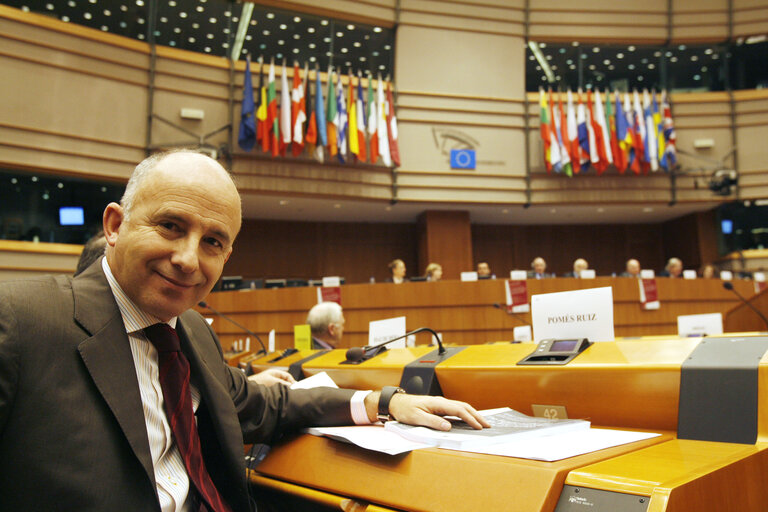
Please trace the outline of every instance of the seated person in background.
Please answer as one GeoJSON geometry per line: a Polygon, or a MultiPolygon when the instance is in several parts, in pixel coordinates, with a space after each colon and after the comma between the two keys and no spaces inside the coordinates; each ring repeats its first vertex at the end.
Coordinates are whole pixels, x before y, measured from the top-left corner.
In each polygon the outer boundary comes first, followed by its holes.
{"type": "Polygon", "coordinates": [[[716,277],[716,271],[715,267],[711,264],[707,264],[702,266],[699,274],[701,278],[711,279],[716,277]]]}
{"type": "Polygon", "coordinates": [[[659,273],[659,276],[664,277],[670,277],[677,278],[682,277],[683,267],[682,261],[678,258],[674,257],[669,259],[663,271],[659,273]]]}
{"type": "Polygon", "coordinates": [[[443,271],[441,265],[437,263],[431,263],[427,266],[425,274],[427,281],[437,281],[441,280],[443,271]]]}
{"type": "Polygon", "coordinates": [[[571,277],[580,278],[582,270],[588,270],[588,262],[582,258],[577,258],[573,263],[573,271],[565,274],[564,277],[571,277]]]}
{"type": "Polygon", "coordinates": [[[477,270],[478,278],[491,278],[491,271],[488,262],[479,262],[477,265],[477,270]]]}
{"type": "Polygon", "coordinates": [[[406,267],[404,262],[400,259],[393,259],[388,265],[392,276],[388,278],[384,281],[399,284],[404,282],[408,280],[405,276],[406,272],[406,267]]]}
{"type": "Polygon", "coordinates": [[[307,318],[306,323],[310,325],[312,338],[312,349],[333,349],[338,347],[343,335],[345,320],[343,314],[342,308],[337,302],[321,302],[312,307],[309,312],[307,318]]]}
{"type": "Polygon", "coordinates": [[[104,255],[106,246],[106,240],[104,236],[104,232],[101,230],[86,242],[77,264],[74,276],[78,275],[99,258],[104,255]]]}
{"type": "Polygon", "coordinates": [[[639,261],[636,259],[630,259],[626,261],[625,271],[619,277],[633,277],[637,278],[640,277],[641,267],[639,261]]]}
{"type": "Polygon", "coordinates": [[[545,260],[541,257],[537,257],[532,261],[531,266],[532,270],[528,272],[527,277],[530,279],[540,279],[552,277],[551,274],[546,273],[546,269],[547,265],[545,260]]]}

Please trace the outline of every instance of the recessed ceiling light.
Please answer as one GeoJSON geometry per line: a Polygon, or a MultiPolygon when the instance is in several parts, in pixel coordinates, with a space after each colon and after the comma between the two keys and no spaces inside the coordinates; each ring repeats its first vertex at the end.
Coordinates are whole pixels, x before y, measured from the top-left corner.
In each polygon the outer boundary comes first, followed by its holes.
{"type": "Polygon", "coordinates": [[[301,18],[297,16],[296,15],[293,19],[294,22],[297,23],[301,22],[301,18]]]}
{"type": "Polygon", "coordinates": [[[275,18],[275,14],[270,12],[266,14],[266,17],[269,19],[273,19],[275,18]]]}
{"type": "Polygon", "coordinates": [[[378,33],[382,32],[382,28],[380,27],[374,27],[373,30],[374,32],[378,33]]]}
{"type": "Polygon", "coordinates": [[[290,202],[287,200],[280,200],[279,203],[281,206],[284,206],[288,204],[290,202]]]}
{"type": "Polygon", "coordinates": [[[328,21],[328,20],[323,19],[325,20],[321,20],[321,25],[326,26],[327,26],[329,22],[328,21]]]}
{"type": "Polygon", "coordinates": [[[347,27],[348,30],[354,30],[355,28],[356,27],[352,24],[348,24],[347,27]]]}
{"type": "Polygon", "coordinates": [[[653,212],[653,208],[649,207],[644,207],[642,210],[643,213],[649,213],[653,212]]]}

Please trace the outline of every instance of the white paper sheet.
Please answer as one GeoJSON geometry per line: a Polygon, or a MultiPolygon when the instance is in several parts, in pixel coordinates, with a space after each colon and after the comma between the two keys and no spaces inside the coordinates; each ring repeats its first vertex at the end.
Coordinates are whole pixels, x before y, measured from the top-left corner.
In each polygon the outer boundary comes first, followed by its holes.
{"type": "Polygon", "coordinates": [[[292,389],[309,389],[317,387],[329,387],[338,388],[337,384],[332,379],[326,372],[322,372],[296,382],[289,387],[292,389]]]}

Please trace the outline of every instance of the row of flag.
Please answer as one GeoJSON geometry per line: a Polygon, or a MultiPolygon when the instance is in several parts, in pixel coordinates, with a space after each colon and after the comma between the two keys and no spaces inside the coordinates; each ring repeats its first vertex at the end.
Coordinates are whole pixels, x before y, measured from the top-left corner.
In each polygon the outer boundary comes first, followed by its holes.
{"type": "Polygon", "coordinates": [[[283,61],[279,101],[277,93],[274,60],[270,62],[267,80],[264,84],[264,63],[260,62],[259,85],[255,100],[250,67],[250,57],[246,63],[238,141],[241,150],[250,151],[259,143],[262,151],[273,156],[285,156],[289,150],[293,156],[299,156],[306,150],[319,161],[334,157],[341,163],[349,161],[376,163],[380,160],[386,166],[400,166],[397,125],[391,82],[387,81],[386,91],[379,75],[375,94],[372,76],[367,79],[367,92],[363,89],[361,73],[356,76],[349,72],[346,93],[341,75],[330,68],[328,74],[327,89],[324,97],[319,70],[315,70],[313,94],[307,65],[302,70],[294,63],[292,85],[288,85],[285,62],[283,61]]]}
{"type": "Polygon", "coordinates": [[[565,106],[562,93],[554,100],[551,90],[540,88],[540,132],[544,148],[544,158],[547,172],[564,173],[569,176],[587,171],[591,165],[599,176],[612,164],[622,175],[629,169],[637,175],[663,170],[668,172],[674,168],[677,161],[676,138],[668,94],[662,90],[660,110],[655,91],[642,90],[642,104],[638,90],[622,95],[615,90],[613,102],[610,93],[606,90],[604,104],[598,89],[587,91],[585,103],[583,91],[578,89],[576,105],[571,91],[567,90],[565,106]]]}

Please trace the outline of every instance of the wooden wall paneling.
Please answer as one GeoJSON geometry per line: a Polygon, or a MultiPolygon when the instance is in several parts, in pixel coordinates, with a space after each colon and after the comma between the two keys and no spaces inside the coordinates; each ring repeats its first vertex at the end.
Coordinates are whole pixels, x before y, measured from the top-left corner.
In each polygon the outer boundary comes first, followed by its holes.
{"type": "Polygon", "coordinates": [[[471,228],[470,224],[469,211],[425,211],[419,217],[419,275],[423,275],[427,265],[434,262],[443,265],[443,279],[458,279],[462,271],[473,269],[471,228]]]}

